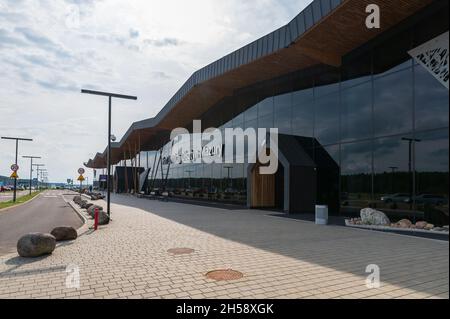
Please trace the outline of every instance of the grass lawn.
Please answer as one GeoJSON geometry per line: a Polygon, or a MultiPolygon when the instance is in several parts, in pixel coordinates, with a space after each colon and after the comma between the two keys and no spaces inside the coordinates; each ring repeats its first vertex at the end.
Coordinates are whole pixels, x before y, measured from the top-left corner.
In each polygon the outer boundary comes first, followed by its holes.
{"type": "Polygon", "coordinates": [[[17,205],[23,203],[24,203],[30,200],[42,192],[40,191],[36,191],[29,194],[25,195],[17,198],[15,204],[12,200],[5,202],[0,202],[0,210],[4,208],[5,208],[17,205]]]}

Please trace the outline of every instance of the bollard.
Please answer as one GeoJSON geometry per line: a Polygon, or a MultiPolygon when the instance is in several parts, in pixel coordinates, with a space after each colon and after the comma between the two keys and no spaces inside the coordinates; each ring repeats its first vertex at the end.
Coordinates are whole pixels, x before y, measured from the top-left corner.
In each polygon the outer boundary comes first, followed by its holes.
{"type": "Polygon", "coordinates": [[[94,230],[96,231],[98,228],[98,221],[99,209],[97,208],[95,208],[94,221],[94,230]]]}

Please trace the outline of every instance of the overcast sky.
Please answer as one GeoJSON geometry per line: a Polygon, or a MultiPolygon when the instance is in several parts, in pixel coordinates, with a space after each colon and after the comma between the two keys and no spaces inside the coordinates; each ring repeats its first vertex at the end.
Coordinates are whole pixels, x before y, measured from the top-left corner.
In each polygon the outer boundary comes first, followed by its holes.
{"type": "MultiPolygon", "coordinates": [[[[107,99],[79,94],[81,87],[137,95],[138,101],[113,101],[113,133],[120,139],[132,122],[155,116],[192,73],[204,66],[287,23],[301,11],[311,0],[138,0],[0,0],[0,135],[34,138],[33,142],[20,143],[19,155],[40,155],[47,167],[50,181],[65,182],[67,178],[76,178],[76,169],[99,151],[103,151],[106,145],[107,115],[107,99]]],[[[14,142],[0,140],[0,175],[10,175],[9,167],[14,161],[14,142]]],[[[29,175],[29,162],[19,157],[19,176],[26,179],[29,175]]]]}

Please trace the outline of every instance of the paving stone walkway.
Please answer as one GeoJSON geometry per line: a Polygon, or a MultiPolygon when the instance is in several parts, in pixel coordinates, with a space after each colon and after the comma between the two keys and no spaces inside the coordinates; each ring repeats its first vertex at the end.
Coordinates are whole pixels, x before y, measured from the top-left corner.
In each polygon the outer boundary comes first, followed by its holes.
{"type": "Polygon", "coordinates": [[[12,254],[0,256],[0,298],[375,298],[449,298],[449,246],[447,242],[333,226],[317,226],[310,222],[270,216],[268,212],[205,207],[179,203],[154,201],[122,195],[113,195],[112,222],[95,233],[87,229],[92,220],[80,230],[81,235],[76,241],[59,244],[53,254],[42,258],[27,260],[12,254]],[[216,269],[233,269],[244,273],[244,278],[233,281],[215,281],[204,277],[207,272],[216,269]],[[380,268],[381,287],[369,289],[366,285],[366,266],[375,264],[380,268]],[[166,251],[172,248],[191,248],[195,250],[191,255],[173,255],[166,251]],[[80,288],[72,287],[74,275],[79,269],[80,288]]]}

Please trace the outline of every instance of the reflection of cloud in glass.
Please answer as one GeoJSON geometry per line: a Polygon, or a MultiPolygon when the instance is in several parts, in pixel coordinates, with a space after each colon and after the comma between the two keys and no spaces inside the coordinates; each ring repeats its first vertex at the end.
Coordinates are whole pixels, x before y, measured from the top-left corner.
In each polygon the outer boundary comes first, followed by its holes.
{"type": "Polygon", "coordinates": [[[415,69],[415,80],[416,128],[419,129],[442,127],[448,126],[448,111],[449,91],[421,66],[417,66],[415,69]]]}
{"type": "Polygon", "coordinates": [[[372,142],[362,142],[360,143],[344,144],[341,149],[341,157],[342,161],[341,166],[342,173],[348,175],[362,173],[371,173],[372,142]]]}
{"type": "Polygon", "coordinates": [[[412,113],[413,100],[412,79],[412,68],[394,73],[384,77],[374,80],[374,118],[375,134],[378,136],[394,134],[398,134],[411,131],[413,122],[412,113]]]}
{"type": "Polygon", "coordinates": [[[422,140],[421,142],[416,144],[416,171],[441,172],[448,172],[449,156],[448,133],[448,129],[444,129],[420,134],[416,137],[422,140]]]}

